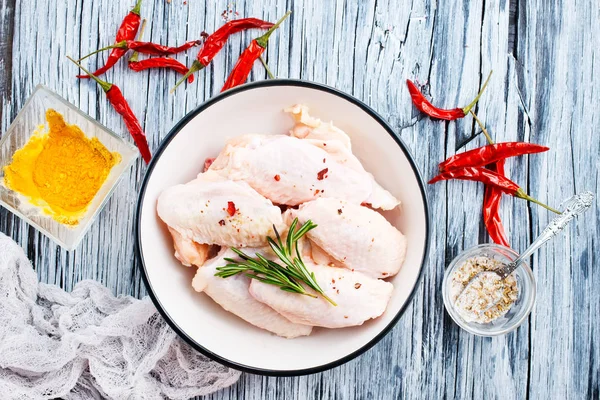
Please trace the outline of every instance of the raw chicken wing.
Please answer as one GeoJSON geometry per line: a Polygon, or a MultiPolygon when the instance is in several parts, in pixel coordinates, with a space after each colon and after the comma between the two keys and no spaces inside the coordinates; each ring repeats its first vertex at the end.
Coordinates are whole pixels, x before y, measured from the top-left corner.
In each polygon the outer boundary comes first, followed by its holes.
{"type": "Polygon", "coordinates": [[[191,240],[186,239],[175,230],[168,226],[168,229],[172,236],[174,244],[175,251],[174,255],[183,265],[188,266],[194,265],[197,266],[202,266],[208,257],[210,245],[197,243],[191,240]]]}
{"type": "MultiPolygon", "coordinates": [[[[345,156],[353,157],[346,162],[340,162],[340,157],[332,156],[323,148],[312,144],[312,140],[300,139],[283,135],[246,135],[230,140],[209,169],[218,172],[231,179],[245,181],[258,192],[275,203],[294,206],[321,197],[339,198],[355,204],[370,203],[376,208],[391,209],[399,202],[377,184],[371,174],[367,173],[346,148],[345,156]]],[[[330,140],[334,144],[343,147],[338,140],[330,140]]]]}
{"type": "Polygon", "coordinates": [[[198,244],[214,244],[231,247],[258,247],[267,245],[266,237],[274,235],[273,224],[279,229],[284,227],[280,209],[243,182],[233,182],[213,172],[208,171],[189,183],[168,188],[159,197],[157,207],[158,215],[169,227],[171,231],[179,234],[174,236],[177,252],[181,258],[184,249],[193,248],[191,242],[198,244]]]}
{"type": "Polygon", "coordinates": [[[250,285],[250,294],[259,301],[268,305],[294,323],[331,328],[340,328],[362,324],[367,320],[379,317],[385,311],[393,290],[393,285],[388,282],[370,277],[359,272],[355,272],[342,268],[338,268],[314,264],[309,259],[304,259],[307,268],[314,273],[317,281],[328,297],[337,303],[337,307],[332,305],[321,297],[316,298],[283,291],[276,286],[253,280],[250,285]]]}
{"type": "Polygon", "coordinates": [[[283,110],[290,114],[296,123],[290,132],[290,135],[302,139],[313,139],[318,141],[331,140],[339,140],[346,148],[351,149],[351,142],[349,136],[340,129],[334,126],[332,122],[326,123],[322,122],[320,119],[310,116],[308,107],[298,104],[283,110]]]}
{"type": "MultiPolygon", "coordinates": [[[[218,255],[198,270],[193,280],[192,285],[196,291],[205,293],[226,310],[256,326],[287,338],[309,335],[312,330],[311,326],[293,323],[268,306],[254,299],[249,293],[250,279],[242,274],[224,278],[214,276],[217,271],[216,268],[228,264],[223,258],[237,258],[236,254],[229,249],[223,249],[218,255]]],[[[253,249],[246,249],[247,254],[252,255],[259,250],[253,249]]]]}
{"type": "MultiPolygon", "coordinates": [[[[316,246],[316,259],[321,259],[318,251],[321,249],[335,260],[336,264],[352,270],[359,271],[376,278],[387,278],[398,273],[403,263],[406,254],[407,244],[405,236],[393,226],[379,213],[369,208],[349,203],[341,200],[321,198],[304,204],[297,210],[289,209],[288,213],[298,218],[301,225],[310,219],[319,226],[308,232],[307,236],[316,246]]],[[[291,218],[286,216],[287,221],[291,218]]]]}

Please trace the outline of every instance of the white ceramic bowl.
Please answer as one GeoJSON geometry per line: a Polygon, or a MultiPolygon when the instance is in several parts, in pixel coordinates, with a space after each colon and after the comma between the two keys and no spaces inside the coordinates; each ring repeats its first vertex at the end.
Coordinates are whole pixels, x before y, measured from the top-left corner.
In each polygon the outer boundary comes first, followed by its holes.
{"type": "Polygon", "coordinates": [[[289,80],[269,80],[232,89],[208,101],[186,116],[171,131],[155,154],[144,180],[139,198],[136,219],[137,252],[148,291],[157,308],[174,330],[197,350],[222,363],[241,370],[265,375],[298,375],[322,371],[346,362],[372,347],[393,327],[408,304],[419,280],[428,249],[429,239],[429,226],[427,202],[421,177],[406,147],[387,124],[369,107],[350,96],[328,87],[308,82],[289,80]],[[282,109],[297,103],[308,105],[312,115],[334,123],[351,136],[353,152],[382,185],[402,201],[402,207],[384,215],[407,236],[408,248],[406,260],[399,274],[390,279],[395,288],[386,312],[378,319],[369,321],[361,326],[342,329],[315,329],[311,336],[285,340],[253,326],[224,310],[207,296],[192,290],[191,283],[196,268],[183,267],[173,256],[172,239],[156,213],[156,202],[161,191],[170,186],[192,180],[202,169],[205,158],[217,156],[227,139],[246,133],[283,134],[293,126],[292,120],[282,109]]]}

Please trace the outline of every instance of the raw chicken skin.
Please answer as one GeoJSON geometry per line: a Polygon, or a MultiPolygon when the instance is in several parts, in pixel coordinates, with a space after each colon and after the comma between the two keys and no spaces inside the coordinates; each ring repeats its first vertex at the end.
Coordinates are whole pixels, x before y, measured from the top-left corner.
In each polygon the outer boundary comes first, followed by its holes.
{"type": "MultiPolygon", "coordinates": [[[[399,202],[390,195],[381,197],[382,193],[371,174],[356,166],[359,161],[354,158],[346,162],[340,162],[340,157],[332,156],[323,148],[312,144],[313,140],[300,139],[283,135],[245,135],[229,141],[224,149],[210,167],[210,171],[216,171],[231,179],[245,181],[258,192],[275,203],[294,206],[322,197],[340,198],[352,203],[359,204],[367,202],[384,209],[394,208],[399,202]]],[[[341,146],[341,142],[332,139],[331,143],[341,146]]],[[[345,154],[353,157],[349,151],[345,154]]],[[[322,147],[328,147],[325,142],[322,147]]]]}
{"type": "Polygon", "coordinates": [[[235,182],[222,177],[213,172],[208,171],[189,183],[168,188],[159,197],[157,207],[158,216],[172,229],[180,235],[175,240],[191,241],[200,244],[214,244],[231,247],[259,247],[267,245],[266,236],[274,236],[273,225],[280,229],[285,229],[280,209],[243,182],[235,182]],[[230,201],[235,208],[233,216],[228,211],[230,201]]]}
{"type": "MultiPolygon", "coordinates": [[[[336,264],[352,270],[361,272],[375,278],[387,278],[398,273],[405,259],[407,247],[406,237],[392,225],[379,213],[369,208],[349,203],[339,200],[322,198],[304,204],[297,210],[291,209],[287,211],[293,217],[297,217],[301,225],[310,219],[319,226],[307,233],[308,239],[317,245],[316,250],[321,249],[335,260],[336,264]]],[[[290,220],[289,215],[283,219],[290,220]]]]}
{"type": "Polygon", "coordinates": [[[375,181],[372,175],[365,170],[361,163],[351,151],[339,141],[335,140],[321,141],[309,139],[304,139],[313,145],[323,149],[330,155],[330,159],[332,159],[348,168],[350,168],[361,174],[367,175],[372,179],[373,185],[373,190],[370,196],[363,202],[371,205],[373,208],[385,210],[389,210],[393,209],[400,204],[400,201],[375,181]]]}
{"type": "Polygon", "coordinates": [[[290,114],[296,123],[290,132],[290,135],[302,139],[313,139],[318,141],[331,140],[339,140],[347,149],[351,149],[351,142],[349,137],[345,132],[333,125],[333,122],[325,123],[320,120],[320,119],[310,116],[308,107],[298,104],[283,110],[290,114]]]}
{"type": "Polygon", "coordinates": [[[198,266],[202,266],[208,257],[210,245],[206,244],[201,244],[185,239],[175,230],[169,227],[168,229],[172,236],[174,243],[175,252],[174,255],[184,266],[189,266],[193,265],[198,266]]]}
{"type": "Polygon", "coordinates": [[[314,264],[310,260],[304,259],[305,264],[310,271],[314,272],[317,282],[327,295],[336,302],[337,306],[332,305],[321,297],[317,298],[282,291],[276,286],[253,280],[250,285],[250,294],[257,300],[268,305],[294,323],[331,328],[339,328],[360,325],[367,320],[379,317],[385,311],[393,290],[393,285],[388,282],[372,278],[359,272],[355,272],[342,268],[338,268],[314,264]]]}
{"type": "MultiPolygon", "coordinates": [[[[349,137],[345,132],[333,125],[333,122],[324,123],[319,119],[310,116],[308,107],[301,105],[295,105],[284,110],[289,113],[294,119],[296,123],[290,132],[290,135],[298,138],[304,139],[310,143],[327,151],[334,160],[339,163],[351,168],[360,173],[368,174],[358,159],[351,151],[351,142],[349,137]]],[[[374,186],[372,194],[365,202],[376,208],[380,208],[384,210],[389,210],[394,208],[400,204],[398,200],[386,190],[374,181],[374,186]]]]}
{"type": "MultiPolygon", "coordinates": [[[[215,257],[198,270],[193,280],[192,285],[196,291],[205,293],[226,310],[254,325],[283,337],[290,338],[309,335],[312,330],[311,326],[293,323],[266,305],[256,300],[249,294],[250,278],[240,274],[226,278],[215,277],[216,268],[227,264],[224,258],[237,258],[236,254],[229,249],[225,248],[215,257]]],[[[260,250],[253,249],[246,249],[247,254],[251,255],[260,250]]]]}

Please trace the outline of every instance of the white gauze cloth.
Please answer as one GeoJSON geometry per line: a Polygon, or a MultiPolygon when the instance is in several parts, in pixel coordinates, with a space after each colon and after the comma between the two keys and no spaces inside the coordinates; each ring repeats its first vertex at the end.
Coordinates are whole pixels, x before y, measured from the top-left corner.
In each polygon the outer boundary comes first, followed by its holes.
{"type": "Polygon", "coordinates": [[[188,399],[193,396],[204,395],[230,385],[239,378],[240,373],[210,360],[197,352],[176,336],[175,332],[167,325],[148,298],[140,300],[130,297],[114,297],[108,289],[93,281],[81,281],[70,294],[57,287],[38,282],[37,276],[22,249],[13,241],[0,232],[0,399],[50,399],[60,397],[66,399],[188,399]]]}

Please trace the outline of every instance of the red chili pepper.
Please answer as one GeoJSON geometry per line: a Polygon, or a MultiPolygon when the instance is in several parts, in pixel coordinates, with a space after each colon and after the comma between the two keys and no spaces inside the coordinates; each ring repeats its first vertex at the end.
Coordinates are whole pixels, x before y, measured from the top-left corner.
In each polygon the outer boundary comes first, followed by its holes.
{"type": "Polygon", "coordinates": [[[265,50],[268,44],[268,41],[271,35],[290,14],[292,12],[288,11],[284,16],[263,35],[253,40],[240,56],[236,64],[227,79],[221,91],[222,92],[246,82],[251,71],[254,63],[262,54],[265,50]]]}
{"type": "MultiPolygon", "coordinates": [[[[502,191],[492,186],[486,186],[484,194],[483,217],[485,226],[491,239],[496,243],[508,247],[510,247],[500,216],[500,205],[502,197],[502,191]]],[[[491,171],[495,170],[498,174],[504,176],[504,160],[499,160],[490,166],[491,171]]]]}
{"type": "MultiPolygon", "coordinates": [[[[149,69],[158,68],[166,68],[171,69],[179,73],[184,75],[188,72],[188,68],[183,64],[176,60],[171,58],[152,58],[139,61],[132,61],[130,60],[128,64],[129,68],[137,72],[149,69]]],[[[194,79],[193,75],[188,76],[188,82],[192,83],[194,79]]]]}
{"type": "Polygon", "coordinates": [[[456,120],[465,117],[478,101],[483,93],[490,79],[492,73],[491,71],[488,77],[475,99],[467,106],[463,108],[443,109],[433,106],[426,98],[423,94],[412,81],[408,80],[407,81],[408,88],[414,105],[422,112],[434,118],[445,120],[456,120]]]}
{"type": "Polygon", "coordinates": [[[100,87],[104,90],[107,98],[117,113],[121,115],[143,158],[146,163],[149,163],[151,156],[146,136],[138,120],[129,106],[118,86],[108,82],[101,80],[87,70],[70,57],[68,57],[71,61],[77,65],[93,79],[97,82],[100,87]]]}
{"type": "Polygon", "coordinates": [[[172,92],[190,75],[206,67],[224,46],[227,40],[231,35],[241,31],[253,28],[270,29],[273,25],[273,23],[255,18],[245,18],[227,22],[213,33],[206,38],[204,44],[186,75],[177,82],[175,86],[171,91],[172,92]]]}
{"type": "Polygon", "coordinates": [[[439,164],[440,171],[442,172],[457,168],[486,166],[500,160],[510,157],[543,152],[548,151],[548,147],[530,143],[518,142],[503,142],[484,146],[449,157],[448,159],[439,164]]]}
{"type": "Polygon", "coordinates": [[[228,204],[227,211],[229,215],[230,216],[234,216],[237,210],[235,205],[234,202],[228,201],[228,204]]]}
{"type": "MultiPolygon", "coordinates": [[[[484,193],[483,214],[484,224],[491,239],[497,244],[510,247],[502,222],[500,214],[500,205],[503,194],[499,189],[491,186],[486,186],[484,193]]],[[[501,159],[488,166],[489,170],[497,172],[500,176],[505,176],[505,159],[501,159]]],[[[489,144],[494,145],[493,140],[482,123],[474,112],[471,110],[473,117],[482,130],[489,144]]]]}
{"type": "Polygon", "coordinates": [[[466,167],[464,168],[444,172],[433,178],[427,183],[432,184],[444,180],[449,180],[454,179],[474,181],[480,182],[490,186],[495,187],[499,190],[507,194],[533,202],[555,213],[560,214],[560,212],[542,203],[526,194],[522,188],[512,181],[504,176],[484,168],[478,167],[466,167]]]}
{"type": "MultiPolygon", "coordinates": [[[[116,35],[115,41],[120,42],[124,40],[133,40],[139,28],[141,22],[140,11],[142,0],[138,0],[135,6],[124,19],[116,35]]],[[[114,48],[108,57],[105,65],[93,73],[93,75],[98,76],[103,74],[115,65],[120,58],[127,52],[128,49],[114,48]]],[[[90,75],[79,75],[76,77],[83,79],[87,79],[91,77],[90,75]]]]}
{"type": "Polygon", "coordinates": [[[162,45],[150,42],[145,42],[133,40],[124,40],[117,43],[99,49],[79,59],[80,61],[100,52],[111,49],[133,50],[148,55],[171,55],[179,53],[201,44],[202,40],[197,40],[189,41],[180,46],[174,47],[162,45]]]}

